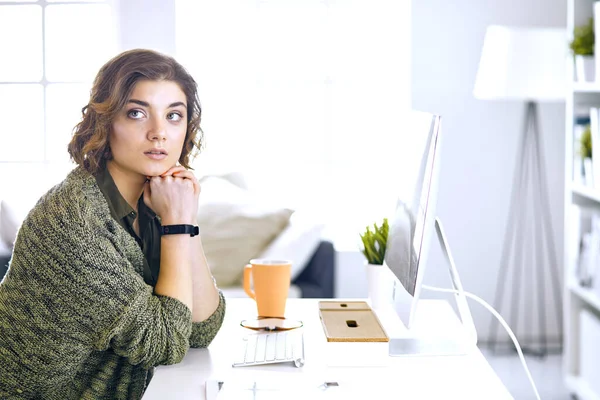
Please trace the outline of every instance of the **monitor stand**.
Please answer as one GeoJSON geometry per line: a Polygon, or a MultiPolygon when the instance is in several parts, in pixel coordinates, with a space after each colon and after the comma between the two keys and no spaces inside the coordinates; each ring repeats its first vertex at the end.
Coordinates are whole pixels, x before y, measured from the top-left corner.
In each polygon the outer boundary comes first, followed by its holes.
{"type": "Polygon", "coordinates": [[[477,344],[477,334],[466,298],[463,293],[463,287],[453,259],[439,218],[435,218],[435,226],[438,240],[441,246],[444,257],[447,263],[453,288],[458,292],[454,295],[456,300],[458,310],[464,332],[464,335],[445,337],[439,335],[424,335],[418,334],[414,336],[409,334],[407,337],[398,337],[390,338],[389,345],[389,356],[423,355],[459,355],[468,353],[470,348],[477,344]]]}

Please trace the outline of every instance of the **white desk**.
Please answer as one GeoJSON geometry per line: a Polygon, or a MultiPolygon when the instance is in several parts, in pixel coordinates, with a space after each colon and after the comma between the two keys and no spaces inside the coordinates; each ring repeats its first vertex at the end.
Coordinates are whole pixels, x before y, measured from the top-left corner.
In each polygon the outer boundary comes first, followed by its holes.
{"type": "MultiPolygon", "coordinates": [[[[241,320],[253,318],[256,314],[256,305],[251,299],[228,299],[225,319],[222,328],[208,349],[190,349],[183,361],[176,365],[158,367],[143,400],[162,399],[205,399],[205,382],[210,379],[218,379],[223,381],[257,379],[288,379],[292,378],[344,382],[363,382],[367,385],[373,385],[377,399],[512,399],[512,397],[475,345],[469,355],[433,357],[387,357],[387,343],[330,343],[326,341],[318,314],[318,299],[289,299],[286,308],[286,317],[304,321],[305,365],[301,369],[287,364],[235,368],[231,367],[234,356],[233,350],[244,335],[252,332],[238,325],[241,320]]],[[[444,331],[451,320],[456,324],[458,320],[449,304],[442,300],[424,300],[419,303],[417,326],[444,331]]],[[[392,322],[383,314],[382,323],[388,332],[398,328],[388,328],[392,322]]]]}

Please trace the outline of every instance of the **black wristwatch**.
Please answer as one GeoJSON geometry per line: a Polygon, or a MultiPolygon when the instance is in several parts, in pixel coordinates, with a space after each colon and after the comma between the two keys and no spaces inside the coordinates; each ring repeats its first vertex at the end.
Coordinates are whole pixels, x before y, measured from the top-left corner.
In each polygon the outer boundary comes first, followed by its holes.
{"type": "Polygon", "coordinates": [[[165,225],[160,227],[160,231],[161,235],[184,234],[188,234],[192,237],[199,235],[199,227],[192,225],[181,224],[179,225],[165,225]]]}

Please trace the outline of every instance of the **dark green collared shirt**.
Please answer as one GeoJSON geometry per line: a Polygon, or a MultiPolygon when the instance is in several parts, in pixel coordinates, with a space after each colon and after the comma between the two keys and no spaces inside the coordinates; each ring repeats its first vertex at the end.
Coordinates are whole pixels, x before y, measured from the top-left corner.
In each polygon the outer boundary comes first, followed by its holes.
{"type": "Polygon", "coordinates": [[[160,267],[160,253],[161,237],[159,229],[161,225],[159,218],[150,208],[146,206],[142,195],[138,201],[139,223],[140,237],[136,234],[133,228],[133,224],[137,214],[122,196],[107,168],[105,166],[95,177],[101,191],[106,199],[113,218],[135,239],[145,255],[144,266],[144,279],[146,283],[154,287],[157,280],[160,267]]]}

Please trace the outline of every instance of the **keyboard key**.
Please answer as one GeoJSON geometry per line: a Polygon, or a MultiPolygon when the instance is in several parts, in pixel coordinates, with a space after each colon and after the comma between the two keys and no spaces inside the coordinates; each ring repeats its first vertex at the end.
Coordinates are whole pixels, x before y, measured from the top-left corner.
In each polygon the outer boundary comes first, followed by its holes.
{"type": "Polygon", "coordinates": [[[302,332],[294,331],[296,332],[272,332],[247,335],[241,342],[240,355],[236,356],[236,360],[232,366],[238,366],[257,365],[282,362],[293,362],[296,367],[304,365],[303,337],[302,332]],[[299,358],[302,362],[296,363],[299,358]]]}
{"type": "Polygon", "coordinates": [[[256,338],[251,336],[248,340],[247,345],[245,356],[245,361],[246,363],[250,363],[255,361],[257,347],[256,338]]]}
{"type": "Polygon", "coordinates": [[[286,348],[286,340],[288,336],[279,334],[277,336],[276,349],[275,353],[278,360],[282,360],[286,358],[287,357],[286,348]]]}
{"type": "Polygon", "coordinates": [[[286,342],[286,357],[292,359],[293,359],[294,355],[294,353],[293,348],[295,343],[295,339],[292,334],[292,336],[290,336],[286,342]]]}
{"type": "Polygon", "coordinates": [[[268,335],[266,338],[266,343],[265,360],[267,361],[271,361],[275,360],[277,334],[275,335],[268,335]]]}
{"type": "Polygon", "coordinates": [[[261,334],[260,334],[255,337],[257,337],[256,352],[256,357],[255,361],[260,362],[265,360],[266,349],[267,335],[261,334]]]}

